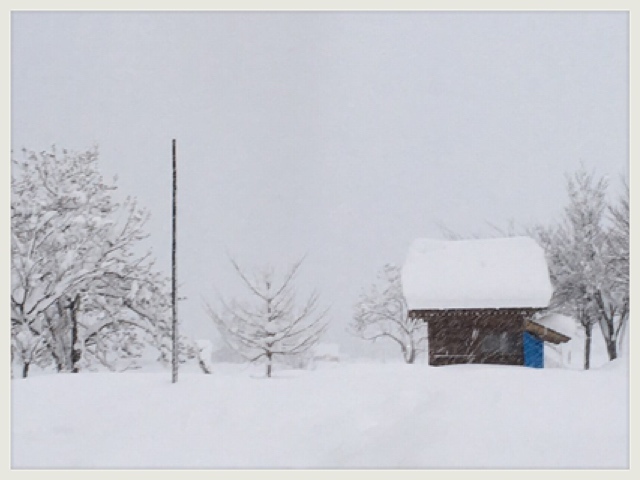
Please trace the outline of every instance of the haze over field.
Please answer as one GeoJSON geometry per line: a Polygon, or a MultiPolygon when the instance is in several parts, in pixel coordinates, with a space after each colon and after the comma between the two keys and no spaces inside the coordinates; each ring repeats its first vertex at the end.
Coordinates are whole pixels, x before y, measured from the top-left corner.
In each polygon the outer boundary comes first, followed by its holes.
{"type": "Polygon", "coordinates": [[[326,12],[12,12],[11,338],[12,468],[625,468],[629,466],[629,14],[624,12],[326,12]],[[179,336],[171,275],[172,139],[177,140],[178,181],[177,252],[179,336]]]}

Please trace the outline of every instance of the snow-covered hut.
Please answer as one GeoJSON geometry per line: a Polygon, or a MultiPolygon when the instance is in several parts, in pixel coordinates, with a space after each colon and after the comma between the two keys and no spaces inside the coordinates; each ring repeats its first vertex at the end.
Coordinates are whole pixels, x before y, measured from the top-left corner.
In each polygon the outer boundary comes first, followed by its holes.
{"type": "Polygon", "coordinates": [[[448,241],[425,239],[417,239],[411,245],[402,270],[402,283],[409,316],[428,322],[429,360],[430,365],[441,365],[465,363],[483,363],[521,365],[542,367],[544,361],[543,342],[558,344],[568,341],[569,337],[533,321],[534,316],[538,315],[548,306],[553,292],[544,252],[534,240],[528,237],[512,237],[493,239],[448,241]]]}

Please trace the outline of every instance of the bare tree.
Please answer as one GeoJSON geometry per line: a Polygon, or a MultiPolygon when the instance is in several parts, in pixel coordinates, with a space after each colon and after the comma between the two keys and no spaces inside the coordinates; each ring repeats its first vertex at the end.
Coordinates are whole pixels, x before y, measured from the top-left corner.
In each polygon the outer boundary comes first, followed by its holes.
{"type": "Polygon", "coordinates": [[[327,327],[325,319],[327,310],[319,310],[319,298],[317,293],[312,293],[304,302],[297,304],[293,283],[303,260],[297,261],[279,281],[274,268],[268,268],[249,277],[235,260],[231,260],[233,267],[245,286],[249,295],[248,301],[241,302],[234,300],[230,302],[220,299],[222,307],[220,311],[215,310],[206,303],[205,307],[227,344],[251,362],[264,361],[266,365],[266,375],[271,378],[273,362],[279,357],[298,355],[305,352],[318,342],[327,327]]]}
{"type": "MultiPolygon", "coordinates": [[[[624,228],[608,227],[606,223],[607,204],[606,197],[608,183],[605,178],[597,178],[583,167],[567,178],[567,188],[569,199],[562,222],[558,225],[537,230],[537,237],[547,252],[554,291],[551,308],[573,316],[585,330],[585,369],[589,369],[593,325],[599,324],[607,347],[610,360],[616,359],[618,337],[628,317],[628,288],[620,278],[625,269],[628,273],[628,258],[624,260],[624,228]]],[[[612,213],[620,213],[620,221],[624,222],[624,212],[613,209],[612,213]]]]}
{"type": "MultiPolygon", "coordinates": [[[[606,197],[609,182],[604,178],[598,178],[583,166],[567,179],[567,191],[569,198],[561,223],[549,226],[538,226],[522,229],[524,233],[536,239],[547,252],[555,294],[550,308],[572,315],[585,330],[585,368],[589,368],[593,325],[599,324],[610,360],[617,358],[621,340],[626,330],[629,314],[629,194],[628,183],[623,179],[624,190],[614,205],[608,204],[606,197]]],[[[510,236],[518,231],[512,222],[507,229],[494,229],[503,236],[510,236]]]]}
{"type": "Polygon", "coordinates": [[[584,369],[590,369],[591,346],[593,326],[598,322],[590,287],[591,283],[588,277],[589,269],[584,262],[583,254],[566,226],[556,226],[545,229],[539,228],[537,237],[543,239],[550,269],[550,277],[554,288],[554,292],[549,309],[574,317],[585,332],[584,361],[584,369]]]}
{"type": "Polygon", "coordinates": [[[384,265],[378,276],[379,283],[373,285],[363,294],[356,305],[353,319],[350,325],[350,331],[360,338],[374,342],[379,339],[387,338],[396,343],[400,347],[405,363],[413,364],[418,354],[425,351],[427,340],[427,326],[421,319],[408,318],[406,302],[402,291],[400,267],[393,265],[384,265]]]}
{"type": "Polygon", "coordinates": [[[601,295],[596,297],[601,315],[601,327],[611,357],[612,351],[615,355],[615,348],[620,349],[627,327],[629,315],[630,289],[629,283],[630,235],[629,186],[625,179],[623,183],[624,190],[615,204],[609,206],[609,212],[612,225],[609,232],[607,247],[607,260],[608,295],[601,295]]]}

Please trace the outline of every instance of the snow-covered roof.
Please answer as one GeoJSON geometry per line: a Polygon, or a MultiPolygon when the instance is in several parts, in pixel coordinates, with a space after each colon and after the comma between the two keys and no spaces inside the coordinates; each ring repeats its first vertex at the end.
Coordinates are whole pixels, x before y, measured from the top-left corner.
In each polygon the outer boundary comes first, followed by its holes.
{"type": "Polygon", "coordinates": [[[417,239],[411,245],[402,270],[403,290],[409,310],[436,309],[508,308],[543,308],[548,306],[552,293],[547,264],[543,250],[532,238],[526,237],[445,241],[428,239],[417,239]]]}
{"type": "Polygon", "coordinates": [[[576,320],[568,316],[556,313],[550,313],[548,314],[542,315],[534,319],[535,322],[545,327],[553,330],[562,334],[573,338],[577,334],[578,326],[576,320]]]}

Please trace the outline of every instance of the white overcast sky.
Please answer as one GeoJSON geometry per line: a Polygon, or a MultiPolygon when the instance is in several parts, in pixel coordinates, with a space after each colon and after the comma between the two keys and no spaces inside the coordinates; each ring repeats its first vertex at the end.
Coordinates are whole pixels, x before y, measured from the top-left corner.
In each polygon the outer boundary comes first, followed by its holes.
{"type": "Polygon", "coordinates": [[[401,263],[410,242],[417,237],[442,237],[441,224],[461,234],[489,234],[488,222],[504,226],[510,219],[522,225],[556,220],[565,203],[564,174],[584,165],[610,178],[613,192],[619,190],[620,177],[628,173],[628,15],[624,13],[125,13],[22,13],[12,13],[12,149],[43,149],[52,145],[79,150],[99,144],[103,172],[118,175],[121,193],[136,196],[152,213],[149,242],[164,269],[169,274],[171,218],[171,138],[178,140],[179,182],[179,275],[185,300],[179,308],[185,332],[198,338],[214,334],[202,307],[202,297],[215,304],[215,291],[231,297],[240,291],[226,255],[231,255],[248,268],[270,264],[283,268],[301,256],[308,254],[300,279],[303,292],[315,285],[331,309],[330,340],[355,348],[344,332],[359,292],[374,280],[377,270],[385,263],[401,263]]]}

